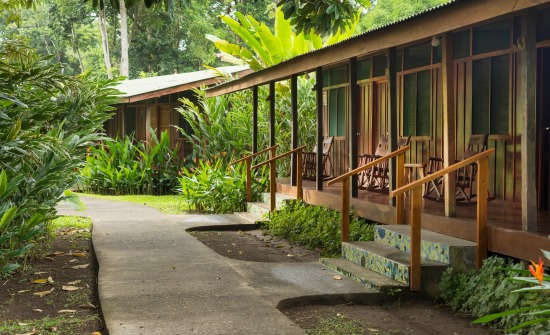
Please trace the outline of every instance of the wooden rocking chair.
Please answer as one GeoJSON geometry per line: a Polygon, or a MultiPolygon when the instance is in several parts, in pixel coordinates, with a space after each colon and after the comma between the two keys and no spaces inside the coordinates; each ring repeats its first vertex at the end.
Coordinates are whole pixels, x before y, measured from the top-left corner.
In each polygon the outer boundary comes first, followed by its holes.
{"type": "MultiPolygon", "coordinates": [[[[311,152],[302,152],[303,162],[303,179],[315,180],[317,172],[316,170],[316,166],[317,146],[315,146],[311,152]]],[[[325,179],[332,177],[332,162],[330,156],[331,151],[334,138],[332,137],[328,137],[323,140],[323,173],[322,178],[325,179]]]]}

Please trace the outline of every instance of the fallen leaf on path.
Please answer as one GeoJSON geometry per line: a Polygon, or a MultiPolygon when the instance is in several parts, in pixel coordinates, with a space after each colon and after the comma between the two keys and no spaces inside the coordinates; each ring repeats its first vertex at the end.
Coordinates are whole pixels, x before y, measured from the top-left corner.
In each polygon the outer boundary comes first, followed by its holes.
{"type": "Polygon", "coordinates": [[[32,283],[37,284],[44,284],[48,282],[48,279],[46,278],[40,278],[42,279],[37,279],[32,281],[32,283]]]}
{"type": "Polygon", "coordinates": [[[80,283],[82,281],[80,280],[76,280],[74,281],[68,282],[67,285],[76,285],[80,283]]]}
{"type": "Polygon", "coordinates": [[[74,286],[68,285],[63,285],[62,288],[62,290],[67,291],[75,291],[80,289],[82,288],[74,286]]]}
{"type": "Polygon", "coordinates": [[[69,260],[69,263],[72,263],[77,261],[77,259],[73,259],[69,260]]]}
{"type": "Polygon", "coordinates": [[[53,284],[54,282],[53,278],[50,276],[49,276],[47,280],[50,284],[53,284]]]}
{"type": "Polygon", "coordinates": [[[90,334],[92,335],[102,335],[101,332],[97,331],[92,333],[90,334]]]}
{"type": "Polygon", "coordinates": [[[77,306],[80,308],[87,309],[94,309],[98,308],[94,305],[88,302],[88,303],[77,306]]]}
{"type": "Polygon", "coordinates": [[[372,328],[368,328],[366,329],[370,332],[379,332],[379,329],[372,328]]]}
{"type": "Polygon", "coordinates": [[[81,264],[83,265],[78,265],[70,267],[73,269],[84,269],[88,267],[90,265],[88,264],[81,264]]]}
{"type": "Polygon", "coordinates": [[[333,278],[335,280],[342,280],[342,276],[338,275],[334,275],[333,278]]]}
{"type": "Polygon", "coordinates": [[[41,271],[39,272],[35,272],[34,275],[36,275],[45,274],[49,272],[41,271]]]}
{"type": "Polygon", "coordinates": [[[26,292],[30,292],[30,290],[21,290],[16,292],[19,294],[26,293],[26,292]]]}
{"type": "Polygon", "coordinates": [[[42,258],[52,261],[54,261],[54,258],[46,256],[45,256],[42,258]]]}
{"type": "Polygon", "coordinates": [[[30,324],[26,323],[19,322],[18,325],[21,326],[27,326],[30,324]]]}
{"type": "Polygon", "coordinates": [[[31,332],[16,334],[14,335],[33,335],[37,334],[36,330],[34,328],[31,332]]]}
{"type": "Polygon", "coordinates": [[[33,311],[40,313],[44,312],[43,311],[42,309],[33,309],[33,311]]]}
{"type": "Polygon", "coordinates": [[[55,288],[52,287],[50,290],[46,291],[36,292],[32,294],[40,297],[43,297],[53,292],[55,288]]]}
{"type": "Polygon", "coordinates": [[[77,257],[86,257],[87,255],[87,253],[83,252],[74,252],[69,255],[71,255],[77,257]]]}
{"type": "Polygon", "coordinates": [[[76,313],[77,311],[78,310],[66,309],[62,309],[64,310],[59,310],[58,312],[59,314],[70,313],[76,313]]]}
{"type": "Polygon", "coordinates": [[[294,255],[292,254],[287,254],[287,257],[294,257],[294,255]]]}

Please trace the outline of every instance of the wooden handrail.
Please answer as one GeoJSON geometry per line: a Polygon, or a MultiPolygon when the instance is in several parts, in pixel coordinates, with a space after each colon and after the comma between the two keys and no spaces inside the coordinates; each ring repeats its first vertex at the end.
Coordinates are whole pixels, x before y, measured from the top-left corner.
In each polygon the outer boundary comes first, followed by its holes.
{"type": "Polygon", "coordinates": [[[278,147],[278,144],[275,144],[275,145],[264,149],[258,152],[248,155],[230,163],[230,166],[255,157],[266,152],[276,148],[278,147]]]}
{"type": "Polygon", "coordinates": [[[362,166],[341,175],[329,181],[327,185],[331,185],[342,181],[346,178],[359,173],[363,171],[379,164],[383,162],[399,155],[409,150],[410,146],[405,146],[388,154],[377,159],[362,166]]]}
{"type": "Polygon", "coordinates": [[[271,158],[263,162],[256,165],[252,166],[252,169],[254,169],[270,163],[275,161],[279,159],[289,155],[295,152],[297,152],[304,149],[306,147],[305,145],[289,151],[271,158]]]}
{"type": "Polygon", "coordinates": [[[452,172],[476,162],[483,158],[487,157],[493,153],[494,153],[495,149],[488,149],[488,150],[478,153],[467,158],[463,160],[424,177],[394,190],[389,193],[390,197],[394,197],[403,193],[409,190],[422,185],[432,180],[434,180],[452,172]]]}

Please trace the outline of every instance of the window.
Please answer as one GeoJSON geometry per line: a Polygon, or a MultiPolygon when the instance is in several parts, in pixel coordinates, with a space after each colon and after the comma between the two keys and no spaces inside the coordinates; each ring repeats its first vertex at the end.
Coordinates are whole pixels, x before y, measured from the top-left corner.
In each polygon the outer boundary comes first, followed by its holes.
{"type": "Polygon", "coordinates": [[[348,69],[347,64],[343,66],[337,67],[329,69],[323,70],[323,87],[333,86],[346,83],[348,80],[348,69]]]}
{"type": "Polygon", "coordinates": [[[512,25],[508,19],[504,21],[500,21],[473,28],[473,41],[472,45],[474,55],[488,52],[510,48],[512,25]]]}
{"type": "Polygon", "coordinates": [[[328,109],[329,119],[329,136],[346,136],[346,105],[346,87],[337,88],[329,90],[328,100],[328,104],[329,110],[328,109]]]}
{"type": "Polygon", "coordinates": [[[372,58],[368,58],[358,62],[358,67],[357,65],[358,71],[358,80],[367,79],[372,77],[372,58]]]}
{"type": "Polygon", "coordinates": [[[542,11],[539,15],[537,22],[537,41],[549,40],[550,38],[550,9],[547,9],[542,11]]]}
{"type": "Polygon", "coordinates": [[[454,57],[455,59],[462,58],[470,56],[470,30],[465,30],[453,34],[453,39],[454,57]]]}
{"type": "Polygon", "coordinates": [[[474,61],[472,65],[472,134],[508,134],[509,97],[509,85],[510,81],[509,64],[509,55],[500,56],[474,61]]]}
{"type": "Polygon", "coordinates": [[[136,108],[134,107],[126,107],[124,110],[124,127],[125,135],[135,135],[136,127],[136,108]]]}
{"type": "Polygon", "coordinates": [[[404,76],[403,117],[403,136],[431,136],[431,72],[429,70],[419,72],[410,74],[404,76]]]}
{"type": "Polygon", "coordinates": [[[429,65],[431,64],[431,50],[432,48],[430,43],[423,43],[425,44],[416,45],[409,47],[405,48],[404,53],[404,68],[407,69],[429,65]]]}
{"type": "Polygon", "coordinates": [[[374,77],[383,76],[385,75],[386,67],[387,67],[386,62],[386,55],[379,55],[373,57],[373,75],[374,77]]]}

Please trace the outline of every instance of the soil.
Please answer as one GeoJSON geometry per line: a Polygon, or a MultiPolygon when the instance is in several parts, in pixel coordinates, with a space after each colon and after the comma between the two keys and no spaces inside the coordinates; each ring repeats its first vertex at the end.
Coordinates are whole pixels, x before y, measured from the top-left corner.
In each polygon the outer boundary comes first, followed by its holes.
{"type": "Polygon", "coordinates": [[[333,305],[312,305],[293,307],[281,311],[288,317],[304,329],[309,330],[319,327],[321,321],[335,316],[359,322],[364,329],[364,335],[438,335],[442,334],[455,335],[494,335],[500,333],[487,327],[472,325],[472,319],[465,315],[455,313],[446,306],[437,304],[428,300],[412,300],[404,302],[394,302],[377,305],[359,305],[355,304],[333,305]]]}
{"type": "MultiPolygon", "coordinates": [[[[97,292],[97,264],[89,237],[89,233],[85,236],[74,234],[70,230],[58,233],[49,250],[28,263],[24,270],[0,282],[0,328],[3,322],[14,321],[24,326],[28,322],[29,328],[19,333],[40,334],[89,334],[96,332],[105,335],[106,331],[99,307],[97,292]],[[49,329],[39,330],[40,326],[33,332],[33,325],[41,325],[49,318],[62,318],[71,322],[60,321],[58,326],[49,326],[49,329]],[[34,293],[52,291],[40,297],[34,293]],[[46,279],[46,283],[34,283],[33,281],[46,279]]],[[[0,334],[8,335],[0,329],[0,334]]]]}
{"type": "Polygon", "coordinates": [[[302,247],[290,244],[287,240],[272,236],[265,233],[261,230],[253,230],[249,231],[194,231],[190,233],[203,243],[221,255],[239,260],[261,262],[309,262],[318,261],[321,253],[317,250],[309,250],[302,247]]]}

